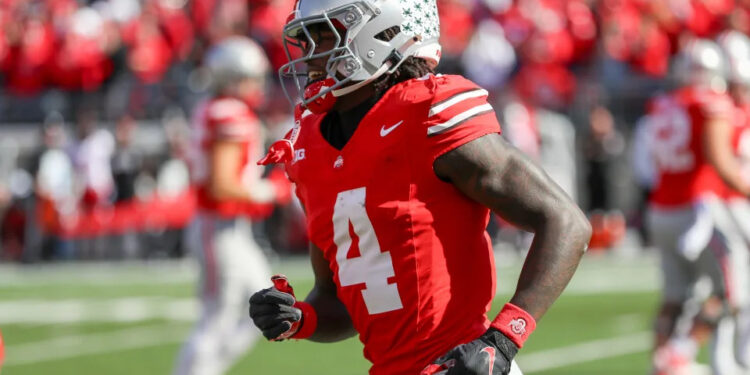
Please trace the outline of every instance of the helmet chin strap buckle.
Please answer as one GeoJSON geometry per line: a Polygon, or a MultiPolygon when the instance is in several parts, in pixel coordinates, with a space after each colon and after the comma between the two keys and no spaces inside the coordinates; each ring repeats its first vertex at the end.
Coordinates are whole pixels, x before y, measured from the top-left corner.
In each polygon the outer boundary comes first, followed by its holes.
{"type": "Polygon", "coordinates": [[[397,49],[395,49],[391,51],[391,52],[386,58],[383,63],[390,63],[390,67],[395,67],[399,65],[403,58],[403,57],[402,53],[397,49]]]}
{"type": "Polygon", "coordinates": [[[384,74],[388,71],[391,65],[387,62],[385,62],[371,77],[365,80],[357,82],[351,85],[338,89],[333,89],[332,93],[334,97],[340,97],[355,91],[360,88],[373,81],[384,74]]]}
{"type": "Polygon", "coordinates": [[[413,45],[421,40],[421,36],[414,36],[403,43],[399,48],[392,50],[390,54],[386,58],[383,62],[389,64],[389,74],[393,73],[400,65],[405,59],[403,54],[413,45]]]}

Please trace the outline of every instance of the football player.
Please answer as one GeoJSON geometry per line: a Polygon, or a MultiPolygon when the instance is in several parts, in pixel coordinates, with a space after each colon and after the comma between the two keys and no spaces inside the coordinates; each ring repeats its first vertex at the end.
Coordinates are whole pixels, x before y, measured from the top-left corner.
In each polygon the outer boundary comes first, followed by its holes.
{"type": "MultiPolygon", "coordinates": [[[[682,87],[656,99],[649,114],[648,136],[657,176],[651,197],[647,221],[654,245],[660,250],[663,281],[663,300],[655,323],[656,345],[653,360],[655,374],[684,374],[695,358],[699,346],[713,336],[720,321],[733,316],[746,299],[747,269],[747,251],[723,201],[727,184],[745,195],[750,194],[750,186],[741,177],[730,148],[733,105],[725,90],[725,68],[722,52],[716,44],[708,40],[695,39],[686,44],[675,62],[675,76],[682,87]],[[711,287],[705,298],[696,293],[701,278],[710,279],[711,287]]],[[[734,362],[730,348],[728,361],[721,345],[714,345],[711,354],[714,374],[730,372],[734,362]]]]}
{"type": "Polygon", "coordinates": [[[461,76],[433,74],[441,54],[438,39],[439,22],[434,0],[300,0],[284,30],[285,42],[291,61],[281,69],[281,75],[294,77],[301,103],[296,110],[296,125],[286,138],[274,143],[262,163],[283,162],[305,208],[315,286],[304,301],[297,300],[284,277],[275,277],[275,286],[254,294],[250,301],[250,315],[268,340],[292,338],[331,343],[358,334],[364,345],[364,355],[372,364],[369,374],[521,374],[513,358],[574,273],[590,236],[590,224],[574,202],[537,166],[501,138],[500,127],[485,90],[461,76]],[[491,321],[487,316],[496,288],[494,258],[486,230],[490,209],[509,222],[536,234],[513,297],[491,321]]]}
{"type": "Polygon", "coordinates": [[[201,298],[202,308],[199,321],[182,349],[178,359],[175,374],[221,374],[257,340],[261,333],[250,324],[245,312],[248,297],[262,288],[270,275],[270,270],[262,250],[253,238],[250,221],[269,207],[271,203],[290,194],[284,191],[283,185],[261,178],[263,170],[253,162],[263,151],[261,123],[254,113],[255,108],[262,103],[268,62],[261,48],[248,38],[233,37],[218,43],[207,52],[205,64],[211,73],[215,94],[197,110],[193,133],[195,141],[191,163],[191,173],[198,192],[199,213],[190,228],[191,243],[199,247],[198,256],[201,269],[201,282],[198,292],[201,298]]]}

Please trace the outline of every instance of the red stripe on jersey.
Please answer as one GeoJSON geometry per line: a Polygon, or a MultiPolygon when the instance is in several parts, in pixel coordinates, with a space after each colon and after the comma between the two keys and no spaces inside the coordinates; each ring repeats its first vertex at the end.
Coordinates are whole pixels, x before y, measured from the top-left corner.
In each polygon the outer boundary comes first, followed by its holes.
{"type": "Polygon", "coordinates": [[[713,238],[708,245],[710,249],[714,254],[715,258],[718,260],[725,290],[724,291],[724,297],[732,307],[736,307],[736,302],[734,299],[734,284],[733,282],[734,278],[732,274],[732,268],[726,246],[718,242],[717,238],[713,238]]]}

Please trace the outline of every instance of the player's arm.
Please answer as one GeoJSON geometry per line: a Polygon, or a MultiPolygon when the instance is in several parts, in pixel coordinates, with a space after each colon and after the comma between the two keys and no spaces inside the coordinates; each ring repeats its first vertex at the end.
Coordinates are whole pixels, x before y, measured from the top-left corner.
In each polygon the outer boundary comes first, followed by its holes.
{"type": "Polygon", "coordinates": [[[715,119],[708,122],[704,128],[703,146],[705,157],[714,168],[725,183],[730,187],[746,196],[750,196],[750,183],[744,179],[741,173],[741,167],[732,150],[731,143],[732,124],[728,121],[723,119],[715,119]]]}
{"type": "Polygon", "coordinates": [[[495,133],[484,136],[463,145],[439,157],[434,163],[434,170],[439,177],[450,182],[466,195],[476,201],[485,205],[510,223],[535,234],[531,247],[522,270],[516,291],[510,302],[529,313],[535,319],[539,320],[561,293],[573,275],[590,238],[591,230],[589,222],[574,202],[535,164],[495,133]]]}
{"type": "Polygon", "coordinates": [[[315,309],[317,316],[317,327],[315,331],[309,339],[318,342],[333,342],[343,340],[356,334],[349,315],[343,303],[338,299],[336,286],[333,280],[333,275],[328,262],[324,257],[321,249],[311,243],[310,246],[310,256],[313,270],[315,277],[315,283],[313,288],[304,301],[308,303],[315,309]]]}
{"type": "Polygon", "coordinates": [[[253,181],[252,186],[246,186],[241,180],[240,174],[242,158],[242,143],[230,140],[218,140],[213,143],[210,155],[210,164],[209,185],[210,191],[214,199],[219,200],[242,200],[260,203],[264,203],[272,201],[275,197],[275,189],[273,184],[266,180],[260,179],[253,181]]]}
{"type": "Polygon", "coordinates": [[[470,198],[485,205],[509,222],[536,234],[521,273],[516,291],[510,302],[506,304],[485,333],[471,342],[457,346],[423,370],[422,375],[439,374],[446,369],[448,374],[478,373],[488,371],[487,354],[492,353],[493,362],[488,364],[491,374],[494,368],[502,374],[508,374],[515,355],[542,316],[561,293],[573,275],[591,235],[591,228],[585,216],[558,186],[537,166],[517,150],[505,142],[498,133],[491,133],[464,144],[437,158],[433,165],[436,176],[450,182],[470,198]],[[495,351],[502,355],[494,355],[495,351]]]}

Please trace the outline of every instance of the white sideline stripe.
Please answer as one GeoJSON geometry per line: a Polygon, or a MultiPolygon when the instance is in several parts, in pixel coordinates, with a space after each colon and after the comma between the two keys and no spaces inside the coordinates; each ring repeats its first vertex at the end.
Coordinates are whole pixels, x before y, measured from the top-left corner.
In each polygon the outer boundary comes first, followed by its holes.
{"type": "Polygon", "coordinates": [[[476,89],[455,95],[449,99],[444,102],[434,106],[430,109],[429,113],[429,117],[433,116],[441,112],[449,107],[454,105],[460,102],[471,98],[483,96],[487,96],[488,92],[483,89],[476,89]]]}
{"type": "Polygon", "coordinates": [[[590,341],[559,348],[546,350],[525,354],[521,352],[518,359],[519,364],[524,373],[530,373],[568,366],[581,363],[647,351],[650,349],[654,334],[645,331],[613,338],[590,341]]]}
{"type": "Polygon", "coordinates": [[[449,120],[443,123],[432,126],[428,128],[428,135],[432,135],[443,131],[454,126],[459,123],[477,114],[487,110],[491,110],[492,106],[488,103],[478,106],[476,106],[457,115],[453,117],[449,120]]]}
{"type": "Polygon", "coordinates": [[[11,345],[6,342],[6,359],[3,366],[12,366],[78,357],[85,355],[100,354],[119,351],[180,342],[185,340],[189,327],[170,326],[159,328],[150,326],[104,333],[65,336],[51,339],[18,345],[11,345]]]}
{"type": "Polygon", "coordinates": [[[197,319],[199,309],[197,300],[192,298],[134,297],[110,299],[78,299],[52,300],[30,299],[6,301],[0,302],[0,324],[31,324],[38,323],[51,324],[91,322],[133,322],[160,319],[175,321],[191,322],[197,319]]]}
{"type": "MultiPolygon", "coordinates": [[[[84,267],[67,267],[63,266],[64,270],[51,269],[28,269],[24,267],[0,267],[0,291],[33,288],[50,285],[57,287],[65,286],[74,289],[80,286],[90,287],[94,286],[104,288],[112,284],[119,287],[134,286],[182,285],[197,281],[197,270],[176,269],[168,268],[157,273],[131,272],[113,269],[106,273],[84,267]],[[162,275],[155,278],[154,274],[162,275]]],[[[634,266],[597,266],[593,268],[584,264],[579,269],[565,290],[565,294],[590,294],[620,292],[645,292],[659,290],[660,284],[659,273],[652,262],[634,266]]],[[[516,259],[497,259],[498,293],[513,292],[520,270],[520,262],[516,259]]],[[[277,270],[300,282],[311,282],[313,278],[309,262],[305,258],[306,262],[287,262],[287,264],[277,266],[277,270]]],[[[8,297],[6,301],[17,299],[19,297],[8,297]]]]}

